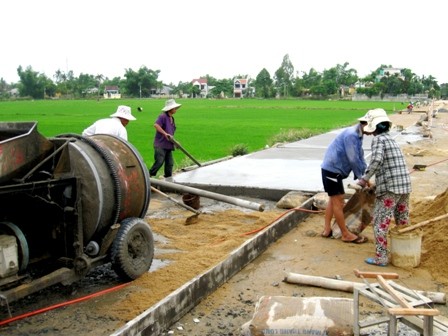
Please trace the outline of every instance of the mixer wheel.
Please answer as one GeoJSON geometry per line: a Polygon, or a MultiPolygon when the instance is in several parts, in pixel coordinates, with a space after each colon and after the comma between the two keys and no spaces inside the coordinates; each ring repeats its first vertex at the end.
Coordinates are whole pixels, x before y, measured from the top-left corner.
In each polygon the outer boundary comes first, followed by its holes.
{"type": "Polygon", "coordinates": [[[154,240],[152,232],[148,224],[141,218],[132,217],[123,220],[112,245],[111,254],[112,267],[119,276],[126,280],[133,280],[137,278],[148,271],[152,263],[154,252],[154,240]]]}
{"type": "Polygon", "coordinates": [[[11,234],[15,236],[17,240],[18,244],[20,271],[25,271],[28,265],[29,261],[29,250],[27,241],[25,236],[18,226],[10,222],[0,222],[0,235],[4,233],[7,234],[11,234]]]}

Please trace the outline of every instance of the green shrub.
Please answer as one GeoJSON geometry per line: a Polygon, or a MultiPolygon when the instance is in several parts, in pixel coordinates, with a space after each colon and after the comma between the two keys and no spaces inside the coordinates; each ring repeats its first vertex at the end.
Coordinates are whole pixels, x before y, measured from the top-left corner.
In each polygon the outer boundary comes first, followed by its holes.
{"type": "Polygon", "coordinates": [[[234,157],[241,155],[245,155],[249,153],[248,146],[245,144],[237,144],[232,147],[230,151],[231,155],[234,157]]]}

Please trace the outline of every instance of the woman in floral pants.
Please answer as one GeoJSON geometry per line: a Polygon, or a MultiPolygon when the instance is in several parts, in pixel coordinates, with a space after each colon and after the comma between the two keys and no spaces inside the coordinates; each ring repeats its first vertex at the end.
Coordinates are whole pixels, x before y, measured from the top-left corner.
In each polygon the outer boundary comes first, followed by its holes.
{"type": "Polygon", "coordinates": [[[370,110],[370,119],[365,129],[366,132],[372,132],[374,136],[371,147],[372,149],[372,154],[370,162],[363,177],[358,180],[358,184],[364,187],[368,185],[368,180],[375,175],[376,195],[373,218],[373,222],[376,247],[376,254],[374,258],[368,258],[364,261],[369,264],[380,266],[388,266],[387,243],[387,233],[393,217],[396,225],[404,225],[409,223],[409,204],[411,188],[411,182],[409,173],[404,156],[397,143],[389,134],[391,123],[386,113],[383,109],[370,110]]]}

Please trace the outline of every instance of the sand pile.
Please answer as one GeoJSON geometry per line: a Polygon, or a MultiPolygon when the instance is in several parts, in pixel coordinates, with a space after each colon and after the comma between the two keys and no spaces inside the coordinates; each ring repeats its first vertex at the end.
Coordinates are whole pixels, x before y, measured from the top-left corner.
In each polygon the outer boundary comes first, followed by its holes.
{"type": "MultiPolygon", "coordinates": [[[[448,284],[448,268],[443,266],[446,265],[446,257],[448,249],[448,224],[448,219],[443,219],[431,223],[422,227],[424,233],[422,243],[422,251],[421,266],[428,269],[435,280],[443,284],[448,284]]],[[[414,204],[411,213],[412,223],[416,224],[448,213],[448,189],[432,200],[423,200],[414,204]]]]}

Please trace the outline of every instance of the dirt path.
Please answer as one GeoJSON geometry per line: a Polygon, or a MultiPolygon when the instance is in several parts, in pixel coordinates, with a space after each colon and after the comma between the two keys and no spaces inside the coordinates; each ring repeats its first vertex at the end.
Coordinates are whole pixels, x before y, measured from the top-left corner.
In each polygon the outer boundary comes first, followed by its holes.
{"type": "MultiPolygon", "coordinates": [[[[361,282],[354,274],[353,270],[394,272],[400,275],[398,283],[412,289],[440,292],[446,292],[448,287],[448,271],[445,266],[448,247],[448,230],[447,221],[439,221],[425,227],[423,240],[421,264],[416,268],[403,269],[392,265],[378,270],[378,267],[365,264],[363,259],[374,254],[373,232],[371,227],[367,227],[363,232],[369,239],[368,243],[361,245],[343,243],[339,240],[321,238],[319,234],[323,226],[323,214],[313,214],[296,228],[275,243],[264,253],[194,309],[171,328],[174,335],[239,335],[240,326],[250,320],[254,312],[254,306],[262,295],[304,297],[317,296],[353,298],[353,294],[313,287],[290,284],[283,281],[287,273],[295,273],[333,278],[361,282]]],[[[425,171],[412,171],[411,175],[413,187],[411,214],[413,224],[448,212],[448,113],[443,113],[433,120],[432,137],[403,147],[410,169],[416,164],[428,165],[425,171]]],[[[395,124],[402,125],[406,128],[414,124],[416,120],[415,115],[397,114],[391,117],[395,124]]],[[[377,305],[366,302],[362,314],[382,314],[383,310],[377,305]]],[[[444,316],[448,316],[448,308],[444,305],[436,305],[444,316]]]]}

